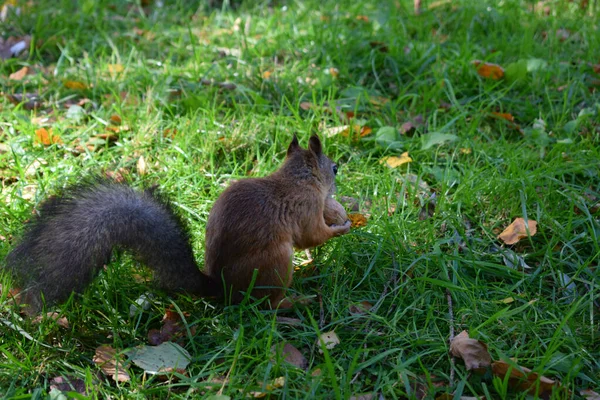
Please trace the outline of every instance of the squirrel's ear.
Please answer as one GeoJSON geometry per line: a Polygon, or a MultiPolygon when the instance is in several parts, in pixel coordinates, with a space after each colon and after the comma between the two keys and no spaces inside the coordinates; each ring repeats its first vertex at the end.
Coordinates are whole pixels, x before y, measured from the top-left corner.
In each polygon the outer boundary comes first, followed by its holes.
{"type": "Polygon", "coordinates": [[[296,134],[294,132],[293,138],[289,146],[288,145],[287,155],[289,155],[298,150],[300,147],[296,134]]]}
{"type": "Polygon", "coordinates": [[[320,139],[315,135],[314,135],[310,137],[309,144],[309,149],[313,151],[317,156],[321,155],[322,151],[322,145],[320,139]]]}

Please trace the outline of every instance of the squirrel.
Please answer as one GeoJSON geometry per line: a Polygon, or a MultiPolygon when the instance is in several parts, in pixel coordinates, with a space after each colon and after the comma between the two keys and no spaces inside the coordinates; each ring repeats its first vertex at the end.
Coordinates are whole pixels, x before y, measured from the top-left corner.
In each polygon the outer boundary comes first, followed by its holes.
{"type": "Polygon", "coordinates": [[[125,184],[102,179],[72,187],[59,196],[47,199],[40,207],[39,214],[29,225],[20,242],[6,257],[6,264],[23,286],[17,302],[25,305],[24,312],[33,316],[44,306],[64,301],[73,292],[82,292],[109,260],[114,247],[130,250],[153,271],[156,286],[168,292],[183,291],[196,295],[229,299],[236,304],[244,298],[242,292],[252,287],[251,295],[257,298],[267,297],[272,308],[284,303],[286,289],[291,285],[293,248],[304,249],[320,245],[331,238],[349,232],[350,223],[342,206],[331,197],[335,190],[336,164],[324,154],[321,142],[317,136],[310,136],[308,149],[302,149],[295,134],[288,147],[286,158],[278,170],[266,177],[242,179],[233,183],[218,197],[209,214],[205,238],[205,264],[203,272],[195,261],[188,233],[180,220],[155,190],[137,191],[125,184]]]}

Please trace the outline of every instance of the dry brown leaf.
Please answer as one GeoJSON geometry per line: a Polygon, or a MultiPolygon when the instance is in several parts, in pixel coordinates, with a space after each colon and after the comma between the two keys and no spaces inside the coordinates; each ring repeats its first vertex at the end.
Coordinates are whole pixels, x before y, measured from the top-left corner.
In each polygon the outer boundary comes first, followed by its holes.
{"type": "Polygon", "coordinates": [[[504,119],[510,122],[514,122],[515,119],[513,115],[509,113],[491,112],[492,115],[498,118],[503,119],[504,119]]]}
{"type": "Polygon", "coordinates": [[[484,62],[479,60],[475,60],[471,63],[477,67],[477,72],[481,77],[488,78],[495,80],[501,79],[504,75],[504,69],[500,66],[496,64],[484,62]]]}
{"type": "Polygon", "coordinates": [[[45,128],[40,128],[35,130],[35,138],[34,142],[42,144],[46,146],[53,144],[63,144],[62,140],[59,136],[52,133],[52,127],[48,130],[45,128]]]}
{"type": "Polygon", "coordinates": [[[26,67],[23,67],[17,71],[9,75],[9,79],[19,81],[23,79],[28,73],[29,72],[29,68],[25,66],[26,67]]]}
{"type": "Polygon", "coordinates": [[[321,334],[317,340],[317,344],[319,345],[319,353],[323,355],[323,351],[320,345],[324,345],[328,350],[332,349],[340,343],[340,340],[335,331],[329,331],[331,332],[326,332],[321,334]]]}
{"type": "Polygon", "coordinates": [[[68,80],[63,83],[66,88],[74,90],[83,90],[88,88],[88,85],[82,82],[76,81],[72,81],[68,80]]]}
{"type": "Polygon", "coordinates": [[[600,400],[600,394],[597,393],[589,389],[585,390],[581,390],[580,392],[581,396],[585,398],[587,400],[600,400]]]}
{"type": "Polygon", "coordinates": [[[124,367],[124,363],[121,356],[117,354],[116,350],[109,345],[101,345],[96,349],[94,359],[93,357],[93,362],[98,365],[103,372],[105,374],[112,377],[115,381],[122,382],[130,381],[130,376],[124,367]]]}
{"type": "Polygon", "coordinates": [[[463,331],[455,337],[450,344],[450,351],[452,355],[463,359],[467,370],[470,370],[479,368],[488,367],[491,363],[491,356],[488,351],[486,344],[478,340],[470,338],[467,331],[463,331]]]}
{"type": "Polygon", "coordinates": [[[510,373],[509,382],[509,386],[520,390],[527,391],[532,394],[536,392],[538,396],[543,396],[552,392],[553,387],[560,385],[555,381],[540,375],[527,368],[519,366],[502,361],[496,361],[491,364],[493,374],[503,379],[510,373]],[[538,381],[539,379],[539,392],[537,389],[538,381]]]}
{"type": "Polygon", "coordinates": [[[385,162],[386,165],[391,168],[396,168],[404,164],[409,163],[413,161],[411,157],[409,156],[408,152],[403,152],[400,157],[392,156],[386,157],[379,162],[381,163],[385,162]]]}
{"type": "Polygon", "coordinates": [[[329,70],[330,75],[334,78],[337,78],[339,75],[339,70],[336,68],[333,67],[329,68],[329,70]]]}
{"type": "Polygon", "coordinates": [[[87,396],[88,394],[85,381],[83,379],[71,376],[58,376],[50,379],[50,390],[54,389],[58,390],[62,392],[75,392],[87,396]]]}
{"type": "Polygon", "coordinates": [[[69,327],[69,323],[66,317],[64,316],[61,317],[59,313],[53,312],[48,312],[44,315],[39,315],[35,318],[32,321],[33,324],[38,324],[42,322],[42,320],[46,318],[54,320],[57,324],[58,325],[66,329],[70,328],[69,327]]]}
{"type": "Polygon", "coordinates": [[[356,15],[356,20],[367,22],[369,21],[369,18],[367,16],[363,15],[358,15],[357,17],[356,15]]]}
{"type": "Polygon", "coordinates": [[[16,105],[23,104],[23,108],[29,111],[37,109],[42,107],[43,103],[39,100],[39,96],[35,94],[30,93],[18,94],[7,94],[7,98],[8,98],[10,102],[16,105]]]}
{"type": "Polygon", "coordinates": [[[505,244],[510,245],[517,243],[520,240],[528,237],[528,230],[530,236],[534,236],[537,231],[537,222],[533,220],[528,220],[526,225],[524,219],[519,217],[514,220],[499,236],[498,234],[498,239],[502,240],[505,244]]]}
{"type": "Polygon", "coordinates": [[[372,304],[366,301],[362,301],[362,302],[354,304],[349,305],[349,310],[351,314],[358,315],[364,314],[370,310],[373,306],[372,304]]]}
{"type": "Polygon", "coordinates": [[[297,348],[292,345],[288,343],[280,343],[280,344],[272,346],[271,351],[275,356],[280,355],[283,359],[283,360],[297,367],[305,370],[308,366],[308,361],[304,356],[297,348]]]}
{"type": "Polygon", "coordinates": [[[363,214],[357,213],[351,213],[353,214],[348,214],[348,218],[351,222],[351,227],[355,228],[362,227],[367,225],[367,219],[363,214]]]}

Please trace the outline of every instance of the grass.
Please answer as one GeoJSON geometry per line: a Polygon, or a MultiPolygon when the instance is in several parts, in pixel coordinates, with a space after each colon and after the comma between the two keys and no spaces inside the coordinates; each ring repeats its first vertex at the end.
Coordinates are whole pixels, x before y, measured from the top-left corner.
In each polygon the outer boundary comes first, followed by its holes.
{"type": "MultiPolygon", "coordinates": [[[[328,154],[339,162],[338,195],[357,198],[369,224],[314,250],[315,265],[296,272],[292,290],[321,300],[285,315],[301,321],[291,326],[277,322],[275,312],[260,310],[254,302],[225,307],[199,298],[157,296],[150,310],[130,318],[129,306],[151,287],[148,273],[131,257],[120,253],[83,296],[74,296],[56,309],[70,321],[68,330],[47,319],[37,324],[14,313],[5,289],[1,298],[0,391],[10,398],[45,397],[55,376],[65,376],[85,381],[90,397],[202,397],[213,379],[228,377],[221,393],[235,399],[266,389],[266,384],[283,375],[286,385],[270,390],[275,398],[344,398],[363,393],[379,393],[385,398],[437,398],[444,393],[495,399],[533,398],[492,373],[472,374],[448,354],[450,332],[465,330],[486,344],[494,360],[514,358],[518,364],[560,382],[567,391],[553,390],[551,398],[579,398],[581,389],[600,391],[599,288],[599,99],[597,3],[581,10],[576,3],[549,1],[549,15],[525,1],[449,2],[414,15],[409,1],[362,2],[338,1],[212,3],[205,6],[182,1],[155,2],[145,8],[132,1],[23,2],[22,12],[3,23],[1,36],[34,37],[27,54],[1,62],[0,147],[0,260],[12,249],[32,211],[43,199],[87,175],[119,171],[137,188],[158,184],[190,227],[198,260],[202,260],[205,223],[212,203],[231,179],[266,175],[277,168],[295,131],[305,146],[310,133],[320,132],[328,154]],[[104,378],[92,361],[96,347],[107,343],[120,351],[146,343],[149,329],[159,327],[166,308],[180,310],[191,330],[182,344],[194,357],[184,376],[165,382],[132,367],[132,380],[121,384],[104,378]],[[495,236],[518,216],[538,221],[538,233],[512,246],[504,246],[495,236]],[[272,358],[270,346],[287,340],[309,359],[307,372],[272,358]],[[374,131],[360,140],[340,134],[327,137],[328,129],[348,123],[332,107],[357,115],[353,123],[374,131]],[[471,61],[477,59],[501,65],[507,69],[507,80],[482,79],[471,61]],[[410,135],[391,134],[391,148],[381,141],[381,127],[400,127],[409,120],[418,125],[410,135]],[[315,342],[319,332],[335,331],[342,343],[321,355],[315,342]],[[37,93],[43,106],[35,110],[9,101],[9,94],[37,93]],[[380,163],[382,158],[408,151],[413,161],[393,170],[380,163]],[[44,125],[63,142],[46,146],[36,143],[35,131],[44,125]],[[364,300],[375,306],[367,313],[351,313],[348,307],[364,300]],[[517,253],[530,268],[510,268],[505,258],[517,253]],[[27,65],[33,73],[20,81],[7,77],[27,65]],[[437,134],[456,135],[441,143],[425,146],[437,134]],[[96,136],[119,129],[116,143],[96,136]],[[492,112],[511,113],[515,122],[492,116],[492,112]],[[519,80],[509,73],[510,64],[523,74],[519,80]],[[74,81],[86,84],[84,89],[69,89],[74,81]],[[112,115],[121,117],[120,127],[110,123],[112,115]],[[146,161],[146,174],[140,173],[139,158],[146,161]]],[[[3,288],[12,287],[10,277],[3,274],[3,288]]]]}

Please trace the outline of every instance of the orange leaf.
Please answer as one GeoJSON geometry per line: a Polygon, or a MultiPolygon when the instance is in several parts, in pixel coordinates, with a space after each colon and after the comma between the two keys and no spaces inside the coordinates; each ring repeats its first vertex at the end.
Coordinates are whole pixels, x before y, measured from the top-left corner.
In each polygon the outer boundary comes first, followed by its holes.
{"type": "Polygon", "coordinates": [[[29,70],[29,68],[25,66],[19,70],[9,75],[9,79],[19,81],[23,79],[27,74],[29,70]]]}
{"type": "Polygon", "coordinates": [[[61,138],[57,135],[53,135],[51,127],[48,131],[44,128],[40,128],[35,130],[35,142],[48,146],[52,144],[58,143],[58,144],[62,143],[61,138]]]}
{"type": "Polygon", "coordinates": [[[69,89],[76,90],[83,90],[88,88],[88,84],[87,86],[85,83],[77,81],[65,81],[64,84],[65,87],[69,89]]]}
{"type": "Polygon", "coordinates": [[[362,227],[367,225],[367,218],[362,214],[357,213],[353,213],[348,215],[348,218],[351,222],[351,226],[356,228],[358,227],[362,227]]]}
{"type": "Polygon", "coordinates": [[[492,115],[498,118],[503,119],[504,119],[510,122],[514,122],[514,118],[515,119],[513,115],[509,113],[491,112],[492,115]]]}
{"type": "Polygon", "coordinates": [[[272,71],[264,71],[262,75],[263,79],[269,79],[272,74],[272,71]]]}
{"type": "Polygon", "coordinates": [[[506,244],[511,245],[516,243],[520,240],[528,237],[528,230],[530,236],[536,235],[537,229],[537,222],[533,220],[527,220],[527,227],[523,218],[517,218],[497,237],[500,239],[506,244]]]}
{"type": "Polygon", "coordinates": [[[330,69],[329,67],[329,73],[330,73],[332,77],[337,78],[339,75],[339,70],[336,68],[331,67],[330,69]]]}
{"type": "Polygon", "coordinates": [[[114,114],[110,116],[110,122],[115,125],[120,125],[122,122],[121,116],[114,114]]]}
{"type": "Polygon", "coordinates": [[[369,21],[369,18],[366,16],[362,15],[358,15],[357,17],[356,15],[356,20],[367,22],[369,21]]]}
{"type": "Polygon", "coordinates": [[[471,62],[477,67],[477,73],[481,76],[485,78],[489,78],[495,80],[501,79],[504,75],[504,69],[500,66],[496,64],[491,63],[483,62],[479,60],[475,60],[471,62]]]}

